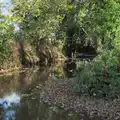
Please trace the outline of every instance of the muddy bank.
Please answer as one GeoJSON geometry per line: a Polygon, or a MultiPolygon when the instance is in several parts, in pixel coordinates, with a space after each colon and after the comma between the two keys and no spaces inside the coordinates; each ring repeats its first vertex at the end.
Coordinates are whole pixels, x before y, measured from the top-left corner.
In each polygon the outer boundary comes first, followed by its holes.
{"type": "Polygon", "coordinates": [[[84,116],[84,113],[87,113],[88,116],[90,116],[90,118],[95,118],[98,120],[119,120],[120,118],[120,98],[112,100],[106,101],[102,99],[96,100],[98,99],[94,99],[84,96],[79,96],[72,91],[72,87],[71,82],[73,80],[71,80],[65,79],[67,80],[51,81],[47,81],[45,85],[43,86],[40,85],[35,88],[31,94],[33,96],[39,95],[40,99],[40,101],[47,103],[51,105],[55,105],[60,106],[60,107],[65,109],[66,110],[72,110],[77,113],[81,116],[84,116]]]}

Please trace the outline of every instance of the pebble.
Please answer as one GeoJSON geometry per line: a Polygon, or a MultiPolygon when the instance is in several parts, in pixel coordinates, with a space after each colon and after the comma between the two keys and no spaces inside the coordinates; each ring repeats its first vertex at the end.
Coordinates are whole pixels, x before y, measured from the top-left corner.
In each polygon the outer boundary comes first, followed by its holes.
{"type": "MultiPolygon", "coordinates": [[[[49,104],[50,105],[52,104],[57,105],[66,110],[71,110],[71,109],[75,112],[83,115],[84,116],[82,113],[86,112],[90,117],[98,116],[102,116],[100,117],[105,118],[101,120],[120,120],[120,98],[117,99],[113,101],[112,100],[106,101],[102,99],[98,100],[99,99],[94,99],[84,96],[77,96],[77,95],[73,93],[72,88],[70,84],[70,82],[64,81],[60,80],[62,81],[56,81],[48,83],[46,83],[44,87],[42,89],[40,93],[40,101],[42,101],[49,104]]],[[[73,114],[69,113],[68,116],[70,116],[73,114]]],[[[39,93],[39,90],[38,91],[39,93]]]]}

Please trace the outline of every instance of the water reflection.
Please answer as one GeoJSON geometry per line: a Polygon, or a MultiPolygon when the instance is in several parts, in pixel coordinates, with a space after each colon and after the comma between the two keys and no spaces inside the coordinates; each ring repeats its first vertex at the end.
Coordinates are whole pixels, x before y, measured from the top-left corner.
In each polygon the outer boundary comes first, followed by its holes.
{"type": "Polygon", "coordinates": [[[21,99],[21,105],[18,112],[16,114],[16,120],[101,120],[100,118],[96,117],[96,116],[92,118],[90,117],[89,116],[86,112],[82,113],[81,115],[76,113],[71,110],[67,110],[63,109],[56,105],[49,105],[44,102],[43,103],[40,99],[40,91],[41,90],[37,91],[37,88],[36,90],[32,92],[32,93],[21,99]]]}
{"type": "Polygon", "coordinates": [[[59,120],[68,120],[69,117],[68,116],[66,112],[67,111],[61,110],[55,107],[51,107],[42,103],[41,104],[38,97],[38,99],[36,98],[31,101],[30,98],[25,101],[26,100],[22,100],[21,102],[21,98],[22,94],[27,94],[31,93],[31,90],[40,84],[44,84],[45,81],[52,80],[58,80],[62,78],[66,78],[66,75],[64,70],[63,63],[61,64],[52,65],[51,67],[33,68],[29,69],[24,72],[16,73],[9,76],[1,76],[0,79],[0,120],[54,120],[58,119],[59,120]]]}
{"type": "Polygon", "coordinates": [[[11,93],[11,94],[0,99],[0,120],[4,120],[2,119],[7,120],[15,120],[16,108],[16,106],[17,108],[20,103],[20,95],[16,93],[11,93]]]}
{"type": "Polygon", "coordinates": [[[33,100],[33,96],[27,97],[21,101],[21,105],[19,110],[21,110],[17,113],[16,114],[16,120],[80,120],[80,116],[76,114],[71,111],[68,111],[60,108],[56,106],[52,106],[44,103],[42,102],[40,102],[40,100],[39,95],[35,95],[33,100]]]}

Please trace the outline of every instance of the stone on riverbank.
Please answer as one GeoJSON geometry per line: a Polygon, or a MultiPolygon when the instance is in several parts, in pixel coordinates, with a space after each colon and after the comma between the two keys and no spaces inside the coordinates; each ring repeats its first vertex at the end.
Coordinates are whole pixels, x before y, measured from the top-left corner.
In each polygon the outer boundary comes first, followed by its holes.
{"type": "Polygon", "coordinates": [[[95,99],[84,96],[79,96],[72,91],[72,89],[71,80],[60,80],[58,81],[46,81],[45,85],[41,87],[41,86],[35,90],[35,94],[36,93],[40,95],[40,101],[47,103],[51,105],[55,105],[60,106],[60,107],[65,109],[66,110],[73,110],[75,112],[79,113],[81,115],[86,114],[86,113],[92,118],[96,116],[98,119],[99,120],[119,120],[120,118],[120,98],[112,100],[106,101],[102,99],[95,99]],[[100,118],[102,119],[99,119],[100,118]]]}

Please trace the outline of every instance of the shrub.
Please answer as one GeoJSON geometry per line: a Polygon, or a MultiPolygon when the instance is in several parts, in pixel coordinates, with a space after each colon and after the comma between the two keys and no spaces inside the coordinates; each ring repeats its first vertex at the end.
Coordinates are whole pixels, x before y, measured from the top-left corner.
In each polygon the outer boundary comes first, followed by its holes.
{"type": "Polygon", "coordinates": [[[73,83],[73,89],[77,92],[82,94],[86,94],[91,96],[102,97],[116,97],[116,95],[115,93],[119,90],[120,86],[120,79],[118,71],[118,67],[119,61],[118,63],[118,58],[113,51],[107,51],[103,53],[101,54],[103,55],[99,55],[91,62],[84,61],[79,63],[75,75],[76,73],[76,78],[74,82],[73,83]]]}
{"type": "Polygon", "coordinates": [[[13,25],[9,24],[8,23],[4,21],[5,22],[1,21],[0,24],[0,67],[3,67],[5,65],[3,64],[9,63],[9,62],[12,58],[12,48],[11,45],[12,47],[13,37],[13,29],[14,29],[13,25]]]}

